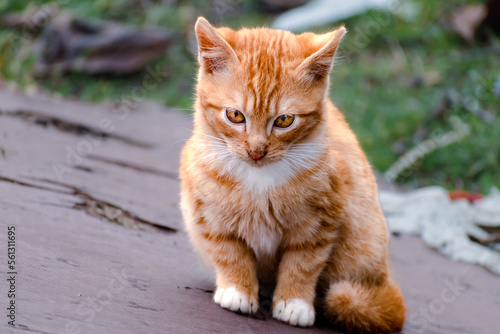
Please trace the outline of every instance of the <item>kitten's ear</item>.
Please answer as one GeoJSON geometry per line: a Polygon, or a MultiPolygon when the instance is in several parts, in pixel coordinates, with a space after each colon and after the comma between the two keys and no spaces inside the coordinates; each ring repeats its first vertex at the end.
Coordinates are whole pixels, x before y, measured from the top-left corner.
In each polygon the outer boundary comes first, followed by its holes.
{"type": "Polygon", "coordinates": [[[203,69],[208,73],[213,73],[227,70],[230,62],[239,61],[232,47],[223,39],[212,25],[203,17],[199,17],[196,23],[195,28],[198,44],[198,56],[199,62],[203,69]]]}
{"type": "Polygon", "coordinates": [[[320,49],[305,59],[298,68],[299,73],[304,76],[306,80],[314,82],[321,81],[326,78],[327,78],[333,66],[334,57],[337,49],[342,39],[346,32],[346,29],[342,26],[336,30],[326,34],[317,37],[319,45],[323,45],[320,49]]]}

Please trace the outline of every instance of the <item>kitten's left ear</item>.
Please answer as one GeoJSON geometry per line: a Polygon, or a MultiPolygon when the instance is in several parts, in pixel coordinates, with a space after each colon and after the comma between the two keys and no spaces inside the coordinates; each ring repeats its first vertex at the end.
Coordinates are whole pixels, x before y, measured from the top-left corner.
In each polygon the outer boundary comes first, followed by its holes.
{"type": "Polygon", "coordinates": [[[343,26],[334,31],[317,37],[322,43],[322,40],[326,40],[325,45],[320,49],[305,59],[298,68],[299,73],[305,76],[308,81],[317,82],[327,78],[333,66],[334,57],[337,49],[343,37],[346,33],[346,30],[343,26]]]}

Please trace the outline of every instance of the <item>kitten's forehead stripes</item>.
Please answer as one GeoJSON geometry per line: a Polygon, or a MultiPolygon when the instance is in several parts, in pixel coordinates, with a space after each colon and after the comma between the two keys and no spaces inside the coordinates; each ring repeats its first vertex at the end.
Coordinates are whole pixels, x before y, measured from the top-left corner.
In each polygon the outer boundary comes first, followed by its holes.
{"type": "Polygon", "coordinates": [[[281,78],[283,74],[283,34],[277,34],[261,36],[255,35],[247,36],[244,46],[252,48],[250,52],[236,48],[236,52],[246,73],[246,86],[253,96],[252,106],[244,106],[251,109],[253,115],[257,118],[267,118],[270,113],[277,114],[280,98],[281,78]]]}

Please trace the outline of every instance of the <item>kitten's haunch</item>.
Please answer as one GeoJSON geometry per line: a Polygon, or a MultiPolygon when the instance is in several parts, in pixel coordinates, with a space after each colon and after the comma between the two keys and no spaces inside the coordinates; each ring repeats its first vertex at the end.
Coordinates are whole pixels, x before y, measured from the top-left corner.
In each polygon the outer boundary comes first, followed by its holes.
{"type": "Polygon", "coordinates": [[[258,310],[259,297],[270,286],[273,291],[273,317],[295,326],[313,326],[315,319],[314,303],[316,299],[323,303],[326,317],[346,332],[393,332],[402,330],[406,310],[400,289],[392,280],[388,267],[388,230],[378,202],[376,184],[372,169],[342,114],[328,99],[329,77],[337,48],[346,31],[343,27],[322,35],[307,33],[296,35],[289,32],[262,28],[235,31],[228,28],[214,28],[203,17],[196,24],[200,66],[197,85],[193,134],[182,152],[180,173],[182,182],[181,206],[186,227],[192,242],[203,258],[215,269],[217,289],[213,300],[222,307],[238,312],[253,313],[258,310]]]}

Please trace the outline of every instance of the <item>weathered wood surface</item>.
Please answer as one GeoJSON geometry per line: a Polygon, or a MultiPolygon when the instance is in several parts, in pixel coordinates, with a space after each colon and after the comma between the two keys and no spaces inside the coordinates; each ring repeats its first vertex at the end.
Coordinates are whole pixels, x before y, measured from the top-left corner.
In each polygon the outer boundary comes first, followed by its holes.
{"type": "MultiPolygon", "coordinates": [[[[273,320],[266,311],[250,318],[221,309],[212,302],[213,279],[192,251],[182,226],[178,203],[179,184],[177,174],[180,149],[190,133],[191,118],[183,113],[150,104],[143,104],[128,113],[125,107],[119,113],[110,106],[91,106],[77,102],[57,101],[41,97],[28,97],[0,91],[0,273],[1,333],[257,333],[321,333],[331,331],[323,326],[306,330],[291,327],[273,320]],[[7,326],[7,259],[6,248],[7,226],[16,226],[17,260],[17,328],[7,326]]],[[[453,262],[425,247],[415,236],[392,237],[390,248],[393,269],[403,289],[409,311],[404,333],[500,333],[500,279],[482,268],[453,262]]]]}

